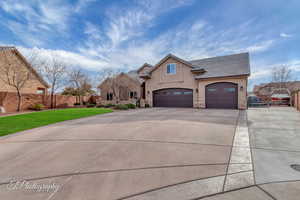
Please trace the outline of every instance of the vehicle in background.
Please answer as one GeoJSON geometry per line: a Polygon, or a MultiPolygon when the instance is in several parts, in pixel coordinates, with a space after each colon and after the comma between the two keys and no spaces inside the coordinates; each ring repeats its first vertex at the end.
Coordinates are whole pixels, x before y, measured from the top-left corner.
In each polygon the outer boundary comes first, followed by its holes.
{"type": "Polygon", "coordinates": [[[271,97],[272,106],[273,105],[285,105],[290,106],[290,95],[286,94],[273,94],[271,97]]]}
{"type": "Polygon", "coordinates": [[[247,101],[248,107],[262,107],[269,106],[269,103],[264,101],[260,98],[254,95],[250,95],[249,97],[248,95],[247,101]]]}

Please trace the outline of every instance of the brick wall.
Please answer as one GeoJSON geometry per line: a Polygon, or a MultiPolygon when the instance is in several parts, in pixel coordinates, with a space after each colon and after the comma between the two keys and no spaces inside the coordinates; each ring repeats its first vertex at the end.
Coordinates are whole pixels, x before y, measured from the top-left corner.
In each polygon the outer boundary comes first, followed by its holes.
{"type": "MultiPolygon", "coordinates": [[[[27,110],[32,106],[36,104],[42,104],[46,106],[48,108],[50,108],[51,103],[51,99],[50,95],[36,94],[30,94],[26,93],[28,94],[22,94],[22,97],[21,110],[27,110]]],[[[18,100],[17,98],[17,94],[13,92],[0,92],[0,106],[4,107],[7,113],[8,112],[15,112],[17,108],[17,104],[18,100]]],[[[75,96],[55,95],[54,98],[54,103],[56,108],[60,108],[71,107],[77,102],[75,96]]],[[[98,97],[84,96],[86,97],[81,97],[82,101],[89,102],[93,103],[96,98],[98,102],[99,101],[98,97]]]]}
{"type": "Polygon", "coordinates": [[[300,111],[300,91],[299,91],[295,93],[294,92],[293,99],[293,105],[296,109],[300,111]]]}
{"type": "MultiPolygon", "coordinates": [[[[7,79],[2,70],[2,67],[8,64],[9,64],[13,67],[11,68],[17,67],[18,70],[26,72],[30,70],[26,64],[21,58],[18,54],[15,53],[15,50],[11,51],[0,51],[0,91],[2,91],[15,92],[15,88],[6,84],[6,83],[1,80],[3,79],[7,79]]],[[[45,86],[39,79],[40,78],[33,73],[32,74],[32,75],[28,81],[27,81],[22,89],[22,93],[33,93],[33,94],[37,93],[37,89],[42,89],[47,90],[45,86]]]]}

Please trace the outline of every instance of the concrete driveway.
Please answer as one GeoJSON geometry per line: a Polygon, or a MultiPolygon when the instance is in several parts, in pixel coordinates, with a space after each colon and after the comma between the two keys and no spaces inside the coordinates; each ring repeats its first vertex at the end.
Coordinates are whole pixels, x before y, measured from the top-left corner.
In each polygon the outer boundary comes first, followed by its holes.
{"type": "MultiPolygon", "coordinates": [[[[252,165],[247,161],[239,163],[240,153],[240,148],[232,148],[236,127],[239,122],[239,111],[235,110],[163,109],[154,108],[118,112],[65,122],[31,130],[0,138],[0,161],[1,165],[0,176],[0,199],[23,199],[47,199],[60,200],[95,199],[99,200],[122,199],[192,199],[226,190],[225,181],[232,185],[234,179],[226,179],[226,175],[230,172],[234,177],[239,168],[252,165]],[[230,158],[231,154],[236,154],[235,158],[230,158]],[[228,170],[229,163],[234,167],[228,170]]],[[[249,170],[245,169],[247,175],[249,170]]]]}
{"type": "Polygon", "coordinates": [[[255,172],[255,176],[256,184],[273,196],[274,199],[291,200],[298,200],[300,195],[300,171],[297,171],[291,168],[291,165],[296,164],[300,165],[300,112],[297,112],[294,108],[288,107],[273,107],[269,108],[264,108],[248,109],[248,120],[252,151],[253,155],[253,161],[255,172]]]}

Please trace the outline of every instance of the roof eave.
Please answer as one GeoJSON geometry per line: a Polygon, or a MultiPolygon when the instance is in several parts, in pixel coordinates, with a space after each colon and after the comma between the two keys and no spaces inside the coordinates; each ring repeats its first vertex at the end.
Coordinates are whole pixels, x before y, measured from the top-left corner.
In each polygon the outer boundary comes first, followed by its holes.
{"type": "Polygon", "coordinates": [[[20,57],[27,67],[38,79],[47,89],[50,88],[49,84],[43,79],[39,73],[37,73],[37,72],[32,66],[26,59],[16,48],[11,48],[13,49],[9,49],[13,51],[20,57]]]}
{"type": "Polygon", "coordinates": [[[249,72],[248,74],[243,74],[235,75],[221,76],[207,77],[195,77],[196,80],[203,80],[208,79],[219,78],[223,78],[238,77],[245,77],[243,76],[249,77],[250,76],[249,72]]]}

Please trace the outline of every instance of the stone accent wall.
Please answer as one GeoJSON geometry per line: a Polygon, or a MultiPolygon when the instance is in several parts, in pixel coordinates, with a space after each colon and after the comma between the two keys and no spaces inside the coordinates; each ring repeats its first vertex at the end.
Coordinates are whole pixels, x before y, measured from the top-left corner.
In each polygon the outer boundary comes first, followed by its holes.
{"type": "MultiPolygon", "coordinates": [[[[36,94],[31,94],[25,93],[27,94],[22,94],[22,98],[21,109],[22,111],[30,109],[30,107],[36,104],[42,104],[49,108],[51,103],[51,99],[50,95],[36,94]]],[[[7,111],[5,112],[15,112],[17,108],[17,104],[18,100],[17,98],[17,94],[13,92],[0,92],[0,106],[5,107],[3,108],[7,111]]],[[[59,95],[55,95],[54,98],[54,104],[56,108],[60,108],[73,107],[76,102],[76,97],[74,96],[59,95]]],[[[82,98],[82,100],[87,102],[92,98],[86,96],[82,98]]]]}

